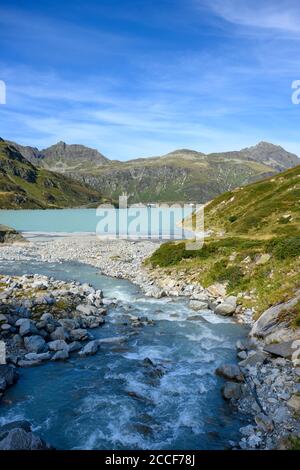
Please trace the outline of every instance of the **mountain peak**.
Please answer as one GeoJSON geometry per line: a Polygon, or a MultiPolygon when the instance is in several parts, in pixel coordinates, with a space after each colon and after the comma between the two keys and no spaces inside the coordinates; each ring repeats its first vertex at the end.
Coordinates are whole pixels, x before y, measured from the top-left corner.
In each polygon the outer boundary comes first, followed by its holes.
{"type": "Polygon", "coordinates": [[[262,141],[254,146],[248,147],[241,150],[240,153],[246,157],[256,161],[270,166],[280,171],[296,166],[300,164],[300,160],[297,155],[294,154],[287,151],[282,147],[266,141],[262,141]]]}

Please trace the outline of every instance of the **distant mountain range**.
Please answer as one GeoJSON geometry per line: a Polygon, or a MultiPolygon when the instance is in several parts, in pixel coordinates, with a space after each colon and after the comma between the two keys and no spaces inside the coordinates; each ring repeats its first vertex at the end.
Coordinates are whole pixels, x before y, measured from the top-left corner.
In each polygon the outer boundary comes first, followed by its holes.
{"type": "Polygon", "coordinates": [[[93,207],[107,200],[96,190],[66,176],[42,168],[38,168],[28,161],[15,146],[10,143],[0,139],[0,209],[37,209],[71,207],[91,206],[93,207]]]}
{"type": "Polygon", "coordinates": [[[187,149],[176,150],[166,155],[156,157],[142,158],[123,162],[110,160],[96,150],[80,145],[70,145],[60,142],[46,149],[42,150],[32,147],[26,147],[10,142],[23,156],[35,166],[62,174],[91,187],[110,198],[117,199],[120,194],[127,192],[130,202],[185,202],[192,201],[204,203],[218,195],[239,186],[259,180],[298,165],[300,161],[296,155],[288,152],[281,147],[265,142],[261,142],[255,146],[237,151],[207,154],[187,149]]]}

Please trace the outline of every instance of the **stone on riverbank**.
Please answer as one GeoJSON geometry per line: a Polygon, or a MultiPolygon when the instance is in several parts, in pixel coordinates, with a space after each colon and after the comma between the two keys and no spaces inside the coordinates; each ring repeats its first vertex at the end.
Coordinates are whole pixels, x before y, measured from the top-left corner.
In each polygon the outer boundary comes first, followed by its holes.
{"type": "Polygon", "coordinates": [[[237,307],[237,298],[234,296],[230,296],[225,298],[224,302],[223,302],[215,307],[215,313],[218,314],[225,316],[233,315],[237,307]]]}
{"type": "Polygon", "coordinates": [[[68,350],[68,346],[66,342],[63,340],[57,340],[53,341],[50,341],[48,344],[49,349],[53,351],[57,351],[66,350],[66,351],[68,350]]]}
{"type": "Polygon", "coordinates": [[[266,345],[264,348],[264,351],[274,356],[291,359],[294,350],[292,348],[293,341],[287,341],[289,342],[284,342],[266,345]]]}
{"type": "Polygon", "coordinates": [[[242,386],[240,383],[232,382],[226,382],[224,386],[222,388],[222,394],[225,399],[228,400],[234,399],[237,400],[242,396],[242,386]]]}
{"type": "MultiPolygon", "coordinates": [[[[278,333],[279,326],[278,322],[280,314],[284,311],[286,311],[294,307],[300,299],[300,289],[293,299],[289,300],[288,302],[273,306],[266,310],[259,318],[254,324],[250,333],[251,336],[262,338],[269,336],[277,330],[277,335],[276,339],[280,340],[278,333]]],[[[284,327],[281,335],[294,333],[289,330],[286,332],[284,327]]],[[[275,336],[271,339],[275,340],[275,336]]],[[[292,337],[288,339],[293,339],[292,337]]]]}
{"type": "Polygon", "coordinates": [[[48,347],[46,342],[41,336],[37,335],[32,335],[34,336],[29,336],[24,338],[24,345],[26,350],[30,352],[37,353],[43,353],[47,351],[48,347]]]}
{"type": "Polygon", "coordinates": [[[81,351],[79,352],[79,356],[83,357],[86,356],[95,355],[97,352],[99,348],[99,344],[97,340],[93,340],[95,341],[91,341],[85,345],[81,351]]]}
{"type": "Polygon", "coordinates": [[[21,234],[14,229],[1,224],[0,225],[0,243],[9,243],[9,244],[17,242],[21,242],[26,243],[26,241],[21,234]]]}
{"type": "Polygon", "coordinates": [[[193,310],[197,311],[202,310],[206,310],[208,308],[208,304],[209,303],[198,300],[191,300],[189,303],[189,307],[193,310]]]}
{"type": "Polygon", "coordinates": [[[16,383],[19,377],[19,375],[15,367],[10,365],[5,364],[1,364],[0,367],[0,399],[7,388],[11,386],[15,383],[16,383]]]}
{"type": "Polygon", "coordinates": [[[41,439],[33,433],[23,426],[18,422],[17,421],[16,427],[6,432],[0,427],[0,432],[1,436],[5,435],[0,441],[0,450],[18,451],[19,450],[49,450],[49,446],[41,439]]]}
{"type": "Polygon", "coordinates": [[[216,374],[225,378],[231,380],[239,382],[243,382],[244,381],[244,377],[240,367],[234,364],[226,364],[222,365],[216,369],[216,374]]]}
{"type": "Polygon", "coordinates": [[[69,357],[69,353],[67,349],[61,349],[63,350],[58,350],[54,355],[51,360],[54,361],[63,361],[68,359],[69,357]]]}

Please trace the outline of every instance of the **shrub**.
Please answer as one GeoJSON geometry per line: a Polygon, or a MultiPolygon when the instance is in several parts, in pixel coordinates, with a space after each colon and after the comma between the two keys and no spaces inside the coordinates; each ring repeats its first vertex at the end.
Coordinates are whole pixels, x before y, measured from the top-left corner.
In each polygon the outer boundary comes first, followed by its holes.
{"type": "Polygon", "coordinates": [[[282,260],[295,257],[300,256],[300,235],[295,237],[291,237],[275,239],[268,243],[267,247],[269,251],[273,254],[275,258],[282,260]]]}
{"type": "Polygon", "coordinates": [[[230,223],[236,222],[235,221],[239,218],[235,215],[233,215],[229,217],[228,220],[230,223]]]}
{"type": "Polygon", "coordinates": [[[185,243],[179,243],[177,244],[169,242],[164,244],[159,247],[159,249],[154,252],[150,258],[150,261],[153,266],[157,266],[164,267],[175,265],[179,263],[183,258],[187,258],[193,256],[194,251],[187,251],[185,248],[185,243]]]}
{"type": "Polygon", "coordinates": [[[210,272],[210,276],[213,282],[228,282],[228,289],[231,290],[235,289],[241,286],[242,283],[245,279],[243,272],[239,266],[228,266],[227,268],[223,261],[217,261],[213,266],[210,272]]]}

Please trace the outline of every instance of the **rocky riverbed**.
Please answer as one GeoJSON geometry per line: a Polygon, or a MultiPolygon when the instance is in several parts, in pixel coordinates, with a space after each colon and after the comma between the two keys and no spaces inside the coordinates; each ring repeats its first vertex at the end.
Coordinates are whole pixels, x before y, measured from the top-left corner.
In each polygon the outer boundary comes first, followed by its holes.
{"type": "MultiPolygon", "coordinates": [[[[293,439],[300,434],[299,416],[300,412],[299,367],[300,354],[299,331],[292,331],[277,320],[287,305],[274,307],[261,316],[260,320],[254,323],[251,311],[241,310],[237,297],[226,297],[224,286],[216,285],[207,290],[195,283],[186,281],[182,272],[175,278],[164,274],[162,270],[152,270],[142,264],[158,246],[158,242],[148,241],[131,242],[122,240],[99,240],[94,237],[73,237],[53,239],[20,245],[7,245],[0,248],[0,259],[14,261],[39,260],[45,262],[79,261],[99,268],[100,272],[113,277],[127,279],[141,287],[147,296],[158,298],[165,296],[183,296],[190,299],[190,306],[195,312],[195,319],[201,310],[209,308],[219,315],[230,316],[234,315],[237,321],[252,325],[251,340],[237,344],[237,354],[239,365],[225,364],[216,371],[225,379],[222,395],[239,412],[249,416],[249,425],[241,429],[241,438],[239,442],[231,442],[232,448],[253,449],[270,449],[289,446],[293,439]]],[[[1,291],[0,296],[1,306],[0,319],[1,337],[6,343],[9,365],[4,366],[2,377],[2,389],[13,384],[17,377],[15,366],[34,366],[46,361],[66,360],[70,354],[90,355],[96,353],[100,345],[98,340],[93,340],[91,330],[104,322],[106,310],[114,301],[110,299],[103,299],[101,291],[95,291],[91,286],[64,282],[40,276],[26,276],[15,278],[4,276],[0,281],[1,291]]]]}

